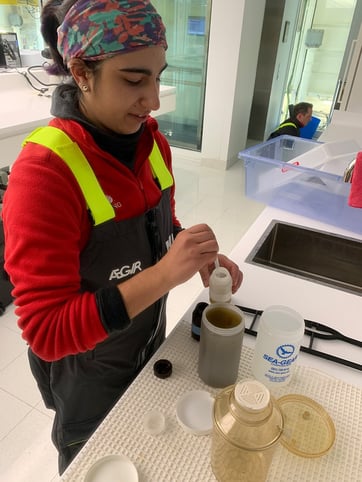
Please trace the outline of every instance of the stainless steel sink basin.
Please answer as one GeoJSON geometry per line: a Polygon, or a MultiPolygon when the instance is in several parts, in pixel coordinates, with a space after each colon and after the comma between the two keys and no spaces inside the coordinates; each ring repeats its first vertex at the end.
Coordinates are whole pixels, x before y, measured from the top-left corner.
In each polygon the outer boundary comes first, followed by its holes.
{"type": "Polygon", "coordinates": [[[248,256],[246,262],[260,265],[264,267],[307,279],[311,281],[322,283],[334,288],[340,289],[360,295],[362,294],[362,241],[325,232],[273,220],[248,256]]]}

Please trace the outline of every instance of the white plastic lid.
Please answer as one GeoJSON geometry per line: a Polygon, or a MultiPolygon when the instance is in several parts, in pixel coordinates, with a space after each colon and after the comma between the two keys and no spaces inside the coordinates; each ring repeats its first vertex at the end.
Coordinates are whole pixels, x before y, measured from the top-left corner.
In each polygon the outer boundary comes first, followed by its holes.
{"type": "Polygon", "coordinates": [[[111,455],[103,457],[93,464],[87,473],[84,482],[120,482],[124,481],[131,482],[138,482],[139,479],[137,470],[135,466],[128,457],[121,454],[111,455]]]}
{"type": "Polygon", "coordinates": [[[259,381],[250,379],[242,381],[236,384],[234,391],[236,400],[239,405],[244,408],[255,411],[259,411],[264,410],[267,406],[270,400],[270,393],[266,386],[265,386],[259,381]]]}
{"type": "Polygon", "coordinates": [[[214,402],[214,399],[209,392],[201,390],[196,390],[185,393],[185,395],[178,400],[176,407],[176,416],[179,423],[183,429],[196,435],[206,435],[211,433],[213,425],[212,415],[214,402]]]}
{"type": "Polygon", "coordinates": [[[296,341],[299,343],[303,336],[305,328],[305,323],[303,318],[300,313],[297,312],[293,309],[287,306],[281,305],[273,305],[265,308],[261,316],[259,330],[263,332],[268,336],[274,337],[283,337],[292,341],[296,341]]]}

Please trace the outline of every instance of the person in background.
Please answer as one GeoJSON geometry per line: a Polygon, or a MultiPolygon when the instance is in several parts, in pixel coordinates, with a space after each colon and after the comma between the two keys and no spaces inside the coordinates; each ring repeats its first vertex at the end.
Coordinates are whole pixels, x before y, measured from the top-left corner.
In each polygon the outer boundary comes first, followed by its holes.
{"type": "Polygon", "coordinates": [[[53,94],[50,125],[53,133],[66,134],[71,142],[56,141],[48,126],[28,138],[12,168],[2,212],[5,232],[5,268],[14,287],[13,294],[22,335],[28,344],[30,365],[46,406],[55,411],[52,439],[59,453],[59,473],[63,472],[112,407],[165,339],[165,305],[167,292],[199,272],[206,287],[216,259],[229,270],[233,280],[232,291],[239,290],[243,276],[236,264],[219,252],[216,236],[208,225],[202,223],[183,230],[175,212],[175,190],[170,148],[150,112],[159,108],[160,76],[167,66],[165,29],[161,18],[148,0],[49,0],[42,12],[42,34],[53,55],[52,74],[69,75],[69,81],[58,86],[53,94]],[[84,163],[89,166],[83,185],[78,171],[84,163]],[[102,211],[99,220],[97,213],[100,206],[102,211]]]}
{"type": "Polygon", "coordinates": [[[293,108],[293,113],[291,117],[287,119],[273,132],[269,136],[268,140],[282,135],[287,135],[299,137],[300,135],[300,129],[305,126],[309,123],[312,117],[313,111],[313,104],[305,102],[297,103],[293,108]]]}

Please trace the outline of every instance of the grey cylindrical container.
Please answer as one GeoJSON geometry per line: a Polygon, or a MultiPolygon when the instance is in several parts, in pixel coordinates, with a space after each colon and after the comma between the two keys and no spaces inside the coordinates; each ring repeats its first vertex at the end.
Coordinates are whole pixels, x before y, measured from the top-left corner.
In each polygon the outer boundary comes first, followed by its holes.
{"type": "Polygon", "coordinates": [[[234,305],[227,303],[213,303],[206,307],[202,316],[200,341],[198,370],[200,378],[208,385],[219,388],[222,388],[232,384],[237,380],[245,325],[242,311],[234,305]]]}

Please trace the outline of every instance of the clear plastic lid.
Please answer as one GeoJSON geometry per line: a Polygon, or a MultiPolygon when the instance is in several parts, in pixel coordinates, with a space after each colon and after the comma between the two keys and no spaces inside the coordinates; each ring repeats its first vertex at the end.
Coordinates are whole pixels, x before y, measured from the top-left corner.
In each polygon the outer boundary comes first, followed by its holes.
{"type": "Polygon", "coordinates": [[[284,429],[280,441],[290,452],[303,457],[318,457],[327,453],[333,445],[335,438],[335,427],[332,419],[323,407],[313,400],[302,395],[297,394],[282,396],[277,402],[283,414],[284,422],[284,429]]]}
{"type": "Polygon", "coordinates": [[[165,416],[159,410],[155,409],[144,414],[143,419],[143,426],[146,432],[152,435],[157,435],[161,433],[165,430],[166,423],[165,420],[165,416]]]}

